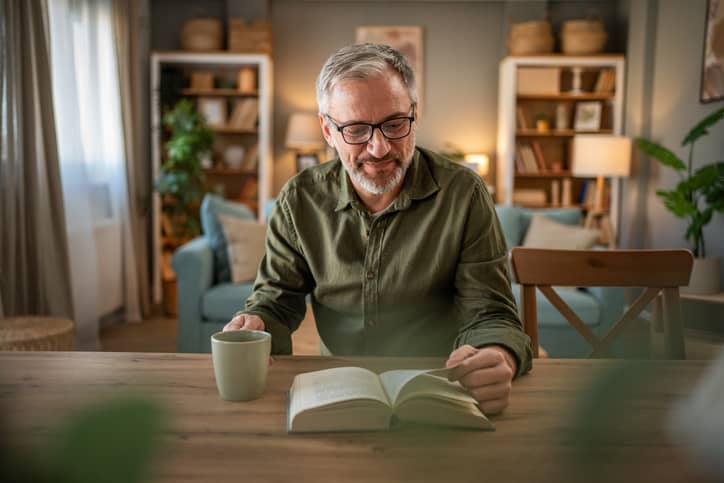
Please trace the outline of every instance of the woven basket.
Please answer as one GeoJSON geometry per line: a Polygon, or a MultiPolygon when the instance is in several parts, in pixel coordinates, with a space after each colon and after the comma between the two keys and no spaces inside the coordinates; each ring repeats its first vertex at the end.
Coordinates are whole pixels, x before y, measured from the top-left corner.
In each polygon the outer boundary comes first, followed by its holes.
{"type": "Polygon", "coordinates": [[[181,35],[181,45],[184,50],[201,51],[214,51],[223,49],[224,35],[224,28],[223,23],[220,19],[206,18],[197,18],[185,22],[182,28],[181,35]]]}
{"type": "Polygon", "coordinates": [[[72,320],[49,317],[33,317],[29,316],[0,319],[0,350],[17,351],[72,351],[74,338],[74,324],[72,320]]]}
{"type": "Polygon", "coordinates": [[[509,55],[531,55],[552,53],[554,40],[550,23],[546,21],[527,21],[529,22],[516,23],[512,23],[508,41],[509,55]]]}
{"type": "Polygon", "coordinates": [[[562,52],[569,55],[588,55],[602,52],[605,47],[607,36],[603,24],[600,20],[571,20],[563,22],[560,35],[562,52]]]}

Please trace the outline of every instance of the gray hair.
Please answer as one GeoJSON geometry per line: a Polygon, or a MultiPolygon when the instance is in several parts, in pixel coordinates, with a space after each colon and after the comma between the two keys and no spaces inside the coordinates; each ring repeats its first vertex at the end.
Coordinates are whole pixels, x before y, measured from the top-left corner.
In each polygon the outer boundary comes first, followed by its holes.
{"type": "Polygon", "coordinates": [[[342,80],[356,79],[360,80],[382,75],[387,69],[392,68],[400,75],[406,87],[412,103],[417,103],[417,95],[415,73],[406,58],[398,51],[387,45],[365,43],[343,47],[330,56],[322,68],[316,82],[316,94],[319,111],[323,114],[327,114],[329,95],[336,84],[342,80]]]}

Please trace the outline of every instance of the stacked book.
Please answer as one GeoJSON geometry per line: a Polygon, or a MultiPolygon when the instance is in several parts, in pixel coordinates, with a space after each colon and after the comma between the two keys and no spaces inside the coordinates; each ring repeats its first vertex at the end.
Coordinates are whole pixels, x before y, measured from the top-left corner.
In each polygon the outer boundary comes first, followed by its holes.
{"type": "Polygon", "coordinates": [[[609,93],[614,91],[615,87],[615,82],[616,74],[613,69],[602,69],[599,73],[594,89],[594,92],[605,93],[609,93]]]}
{"type": "Polygon", "coordinates": [[[516,170],[518,174],[531,174],[544,173],[550,171],[543,154],[540,144],[536,141],[532,141],[531,143],[518,143],[516,147],[516,153],[515,160],[516,170]]]}

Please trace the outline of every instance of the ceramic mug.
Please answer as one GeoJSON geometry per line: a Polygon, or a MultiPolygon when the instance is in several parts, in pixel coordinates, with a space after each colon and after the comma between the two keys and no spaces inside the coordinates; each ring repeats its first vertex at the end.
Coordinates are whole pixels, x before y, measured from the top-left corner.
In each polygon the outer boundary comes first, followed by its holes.
{"type": "Polygon", "coordinates": [[[267,332],[252,330],[234,330],[236,331],[218,332],[211,336],[212,356],[215,376],[218,390],[222,399],[229,401],[247,401],[259,398],[265,389],[271,348],[271,335],[267,332]]]}

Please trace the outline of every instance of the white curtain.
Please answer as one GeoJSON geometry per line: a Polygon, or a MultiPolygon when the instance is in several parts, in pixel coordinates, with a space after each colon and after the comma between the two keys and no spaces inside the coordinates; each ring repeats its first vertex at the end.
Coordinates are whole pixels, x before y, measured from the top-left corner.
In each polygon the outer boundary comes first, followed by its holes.
{"type": "Polygon", "coordinates": [[[65,202],[78,347],[82,349],[97,349],[100,317],[120,307],[124,308],[126,320],[141,320],[137,286],[133,286],[135,277],[124,277],[126,270],[135,270],[135,260],[129,224],[128,197],[120,104],[120,94],[113,32],[111,0],[54,0],[49,3],[52,79],[62,183],[65,202]]]}

